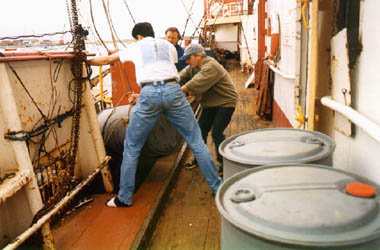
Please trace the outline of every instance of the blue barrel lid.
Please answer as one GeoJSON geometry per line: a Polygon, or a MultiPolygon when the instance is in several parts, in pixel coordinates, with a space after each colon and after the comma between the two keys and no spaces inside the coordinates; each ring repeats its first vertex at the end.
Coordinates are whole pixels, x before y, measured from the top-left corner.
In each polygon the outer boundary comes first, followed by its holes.
{"type": "Polygon", "coordinates": [[[309,164],[289,164],[285,165],[277,165],[261,166],[240,172],[232,176],[223,183],[216,196],[217,208],[224,218],[236,227],[257,237],[276,242],[300,246],[331,247],[352,246],[370,241],[380,237],[379,186],[364,178],[348,172],[321,165],[309,164]],[[360,182],[376,187],[376,195],[368,198],[359,197],[346,193],[345,187],[352,182],[360,182]]]}
{"type": "Polygon", "coordinates": [[[219,151],[223,157],[231,161],[240,163],[253,165],[274,164],[284,164],[294,162],[300,162],[304,163],[316,161],[331,155],[335,147],[334,141],[328,136],[319,132],[289,128],[273,128],[269,129],[259,129],[232,136],[223,141],[220,146],[219,151]]]}

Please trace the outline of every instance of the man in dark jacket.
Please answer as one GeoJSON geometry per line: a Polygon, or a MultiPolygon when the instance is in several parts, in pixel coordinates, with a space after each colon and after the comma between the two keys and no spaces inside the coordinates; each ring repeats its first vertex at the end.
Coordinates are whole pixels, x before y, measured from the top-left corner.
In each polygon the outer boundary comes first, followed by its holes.
{"type": "MultiPolygon", "coordinates": [[[[181,36],[177,28],[175,27],[169,27],[165,32],[165,39],[168,41],[173,44],[177,51],[178,57],[178,58],[182,57],[184,53],[184,49],[179,45],[178,46],[178,42],[181,38],[181,36]]],[[[179,62],[175,64],[178,71],[179,72],[188,65],[186,63],[185,61],[177,61],[179,62]]]]}

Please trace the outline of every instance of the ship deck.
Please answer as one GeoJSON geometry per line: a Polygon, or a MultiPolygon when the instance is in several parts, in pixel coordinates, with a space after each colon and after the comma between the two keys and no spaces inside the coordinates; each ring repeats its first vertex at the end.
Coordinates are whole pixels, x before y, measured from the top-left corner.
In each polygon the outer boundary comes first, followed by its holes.
{"type": "MultiPolygon", "coordinates": [[[[215,205],[214,198],[198,167],[188,170],[183,167],[185,163],[191,160],[192,155],[185,145],[181,145],[176,152],[157,160],[143,183],[134,196],[134,205],[129,208],[109,208],[104,205],[105,201],[115,195],[111,194],[93,194],[91,203],[75,211],[75,216],[65,217],[59,227],[54,227],[53,231],[54,239],[57,249],[63,250],[70,249],[178,249],[220,249],[220,216],[215,205]]],[[[225,132],[227,136],[259,128],[273,127],[271,122],[255,119],[255,103],[257,92],[255,88],[246,89],[244,85],[250,74],[240,72],[240,66],[237,61],[231,60],[225,65],[237,87],[239,97],[239,101],[231,122],[225,132]]],[[[215,158],[215,151],[210,137],[207,143],[215,158]]]]}

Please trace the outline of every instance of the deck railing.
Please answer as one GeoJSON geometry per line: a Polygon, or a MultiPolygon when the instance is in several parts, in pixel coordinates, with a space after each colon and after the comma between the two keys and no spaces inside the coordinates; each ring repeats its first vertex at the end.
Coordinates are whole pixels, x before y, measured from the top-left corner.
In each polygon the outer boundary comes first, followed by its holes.
{"type": "Polygon", "coordinates": [[[364,116],[355,110],[350,107],[340,103],[334,100],[330,97],[326,96],[321,98],[321,103],[325,106],[329,107],[331,110],[339,112],[352,122],[362,129],[369,135],[379,143],[380,143],[380,126],[375,123],[364,116]]]}

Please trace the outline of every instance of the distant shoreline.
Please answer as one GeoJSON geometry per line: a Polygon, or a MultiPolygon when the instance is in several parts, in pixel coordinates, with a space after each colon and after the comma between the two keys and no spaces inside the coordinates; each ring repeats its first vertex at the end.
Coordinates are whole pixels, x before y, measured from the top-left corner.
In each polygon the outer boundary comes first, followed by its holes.
{"type": "MultiPolygon", "coordinates": [[[[71,43],[67,42],[61,44],[57,42],[59,41],[51,40],[48,44],[45,40],[45,43],[40,43],[34,42],[36,43],[22,44],[8,44],[4,45],[0,44],[0,48],[3,49],[27,48],[34,48],[39,47],[43,48],[56,47],[62,47],[67,46],[71,43]]],[[[86,44],[91,45],[96,45],[94,46],[102,45],[103,42],[106,44],[113,44],[113,41],[109,40],[103,41],[104,42],[99,41],[101,40],[93,41],[86,40],[86,44]]],[[[136,41],[135,39],[123,39],[121,42],[126,44],[132,43],[136,41]]],[[[190,37],[185,37],[184,40],[187,40],[198,41],[198,36],[194,36],[191,40],[190,37]]],[[[159,38],[164,39],[164,36],[159,38]]],[[[121,41],[116,41],[117,43],[121,43],[119,42],[121,41]]]]}
{"type": "MultiPolygon", "coordinates": [[[[86,41],[87,44],[93,44],[100,45],[103,43],[99,40],[97,41],[86,41]]],[[[125,43],[132,43],[136,41],[135,39],[123,39],[125,40],[121,40],[121,42],[125,43]]],[[[191,37],[185,37],[184,40],[199,40],[197,39],[200,37],[196,36],[195,36],[191,39],[189,38],[191,37]]],[[[102,41],[106,44],[113,44],[113,41],[107,40],[109,41],[102,41]]],[[[160,37],[158,38],[164,39],[164,37],[160,37]]],[[[120,41],[117,40],[116,42],[120,43],[120,41]]]]}

